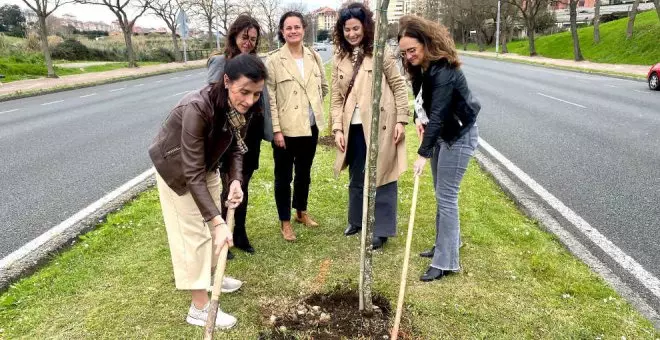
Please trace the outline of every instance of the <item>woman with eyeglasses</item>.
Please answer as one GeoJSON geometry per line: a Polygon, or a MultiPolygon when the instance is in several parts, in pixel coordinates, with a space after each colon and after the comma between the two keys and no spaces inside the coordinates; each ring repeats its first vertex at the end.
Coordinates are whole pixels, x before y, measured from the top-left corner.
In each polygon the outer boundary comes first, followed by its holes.
{"type": "MultiPolygon", "coordinates": [[[[373,51],[375,26],[372,12],[361,3],[351,3],[340,11],[339,17],[334,29],[333,38],[336,51],[332,71],[332,98],[331,102],[332,126],[337,152],[334,168],[336,177],[344,168],[349,167],[349,184],[348,225],[343,234],[348,236],[358,233],[362,227],[363,195],[367,149],[371,128],[372,115],[371,110],[373,79],[373,51]]],[[[409,121],[408,96],[405,80],[400,73],[392,53],[385,53],[383,69],[382,94],[378,113],[380,117],[379,124],[375,131],[378,135],[379,147],[378,152],[375,229],[372,244],[373,249],[381,248],[389,238],[396,235],[397,213],[397,182],[399,177],[406,169],[405,126],[409,121]]]]}
{"type": "Polygon", "coordinates": [[[292,205],[296,211],[295,220],[309,227],[319,226],[308,213],[308,199],[311,180],[311,168],[315,155],[319,130],[324,128],[323,107],[323,99],[328,92],[328,88],[321,59],[318,53],[303,45],[306,23],[302,14],[295,11],[289,11],[282,15],[279,22],[278,38],[284,45],[269,55],[267,62],[269,77],[267,81],[274,136],[273,145],[274,169],[274,189],[282,236],[286,241],[294,241],[296,236],[290,222],[292,205]],[[293,201],[290,186],[293,179],[293,201]],[[291,176],[295,170],[295,179],[291,176]]]}
{"type": "MultiPolygon", "coordinates": [[[[270,110],[267,91],[265,87],[259,102],[262,114],[254,114],[251,119],[245,140],[249,151],[243,156],[243,176],[242,189],[244,193],[244,200],[235,210],[235,225],[233,233],[234,246],[248,253],[256,252],[249,240],[246,230],[246,220],[249,195],[248,189],[251,178],[259,166],[261,140],[272,141],[272,126],[270,118],[270,110]]],[[[223,72],[226,61],[231,59],[241,54],[251,54],[256,55],[261,30],[258,21],[249,15],[240,15],[231,25],[228,31],[223,54],[212,56],[208,62],[208,83],[213,84],[219,81],[219,75],[223,72]]],[[[227,162],[223,159],[220,166],[220,176],[222,180],[222,200],[226,201],[229,191],[229,176],[227,162]]],[[[227,209],[223,205],[222,214],[223,218],[226,217],[227,209]]],[[[239,281],[233,281],[235,285],[226,285],[236,287],[239,281]]],[[[228,258],[234,258],[230,251],[228,258]]]]}
{"type": "Polygon", "coordinates": [[[478,144],[478,131],[476,120],[481,107],[477,99],[472,95],[465,77],[460,68],[461,64],[453,41],[447,29],[438,23],[414,16],[405,16],[400,19],[400,30],[398,36],[399,46],[403,59],[404,67],[412,82],[415,98],[415,122],[421,141],[417,159],[414,164],[414,174],[420,175],[426,163],[430,158],[437,206],[436,221],[436,237],[434,245],[431,249],[420,254],[420,256],[432,258],[431,265],[421,277],[421,281],[432,281],[460,270],[459,258],[460,238],[460,230],[458,208],[458,199],[459,187],[469,162],[478,144]]]}

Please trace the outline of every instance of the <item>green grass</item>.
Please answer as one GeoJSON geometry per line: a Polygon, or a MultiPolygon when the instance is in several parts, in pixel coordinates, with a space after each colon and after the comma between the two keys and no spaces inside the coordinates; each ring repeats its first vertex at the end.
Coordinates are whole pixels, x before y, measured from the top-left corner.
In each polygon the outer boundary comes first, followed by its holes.
{"type": "MultiPolygon", "coordinates": [[[[435,203],[429,170],[422,175],[404,317],[419,339],[458,338],[553,338],[652,339],[658,335],[647,321],[582,263],[569,254],[553,236],[542,231],[536,223],[526,218],[488,176],[472,162],[463,182],[460,197],[463,248],[461,252],[462,273],[431,283],[421,283],[417,279],[429,262],[414,255],[433,244],[435,203]]],[[[174,288],[169,250],[156,191],[151,189],[109,217],[95,230],[85,235],[70,249],[54,256],[49,263],[33,275],[18,282],[0,296],[0,338],[102,338],[115,339],[138,338],[161,339],[200,338],[203,330],[186,325],[184,320],[189,302],[189,295],[174,288]]],[[[236,250],[237,258],[229,263],[228,274],[247,281],[241,292],[221,296],[222,309],[239,317],[236,329],[220,333],[222,338],[255,339],[260,331],[266,330],[264,306],[274,303],[287,304],[317,290],[330,291],[337,285],[357,287],[359,238],[341,235],[346,223],[347,174],[335,179],[331,173],[335,150],[319,147],[312,172],[313,181],[310,197],[310,211],[322,226],[312,229],[295,224],[298,242],[288,244],[280,236],[273,194],[273,171],[271,147],[263,143],[260,167],[252,181],[247,226],[256,254],[250,256],[236,250]],[[327,277],[319,279],[321,264],[329,260],[327,277]]],[[[412,193],[412,175],[407,171],[399,181],[398,237],[391,240],[383,251],[374,255],[375,289],[395,304],[412,193]]],[[[409,161],[414,160],[416,139],[411,128],[407,130],[409,161]]]]}
{"type": "MultiPolygon", "coordinates": [[[[660,22],[655,11],[647,11],[638,14],[636,18],[633,38],[629,40],[626,39],[627,18],[605,23],[600,26],[601,42],[597,44],[593,42],[593,26],[582,28],[578,30],[583,55],[585,59],[594,62],[618,64],[651,65],[660,61],[660,22]]],[[[573,59],[573,46],[570,31],[536,38],[536,46],[538,54],[547,57],[561,59],[573,59]]],[[[511,42],[508,46],[509,51],[515,53],[523,55],[529,55],[528,40],[511,42]]]]}
{"type": "MultiPolygon", "coordinates": [[[[21,62],[16,62],[10,58],[0,58],[0,74],[4,74],[5,78],[1,80],[4,83],[20,80],[40,78],[47,76],[47,70],[45,64],[41,63],[21,62]]],[[[54,66],[56,74],[60,76],[98,72],[113,70],[127,67],[128,63],[109,63],[107,64],[95,65],[82,68],[69,68],[54,66]]],[[[139,65],[143,66],[160,64],[160,62],[139,62],[139,65]]]]}

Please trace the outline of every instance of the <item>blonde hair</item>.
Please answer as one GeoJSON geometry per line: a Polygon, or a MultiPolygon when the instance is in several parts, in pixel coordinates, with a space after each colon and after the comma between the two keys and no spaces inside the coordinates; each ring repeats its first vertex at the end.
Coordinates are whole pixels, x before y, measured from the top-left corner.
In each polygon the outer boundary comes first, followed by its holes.
{"type": "MultiPolygon", "coordinates": [[[[412,15],[405,15],[399,21],[399,27],[398,42],[404,37],[414,38],[419,41],[424,47],[424,62],[429,62],[446,59],[450,68],[459,68],[461,65],[455,45],[454,41],[446,27],[436,22],[412,15]]],[[[413,75],[419,72],[419,67],[415,67],[409,64],[404,57],[403,64],[408,74],[413,75]]]]}

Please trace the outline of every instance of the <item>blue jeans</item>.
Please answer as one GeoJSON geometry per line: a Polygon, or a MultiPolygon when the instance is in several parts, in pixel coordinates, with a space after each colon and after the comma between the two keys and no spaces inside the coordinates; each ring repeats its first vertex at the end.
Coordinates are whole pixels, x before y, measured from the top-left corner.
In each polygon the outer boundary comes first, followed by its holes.
{"type": "Polygon", "coordinates": [[[459,257],[460,237],[460,229],[458,203],[459,186],[466,170],[470,159],[473,155],[478,144],[478,128],[475,124],[470,130],[450,146],[442,140],[435,147],[431,163],[437,206],[435,252],[430,266],[447,271],[460,271],[459,257]]]}

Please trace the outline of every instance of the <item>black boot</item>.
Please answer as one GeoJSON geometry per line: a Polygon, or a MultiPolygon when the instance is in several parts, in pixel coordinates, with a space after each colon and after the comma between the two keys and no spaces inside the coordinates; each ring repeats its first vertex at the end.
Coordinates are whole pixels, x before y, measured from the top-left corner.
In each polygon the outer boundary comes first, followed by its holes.
{"type": "Polygon", "coordinates": [[[431,266],[429,266],[427,270],[420,278],[421,281],[428,282],[435,280],[441,279],[444,275],[444,271],[431,266]]]}
{"type": "Polygon", "coordinates": [[[432,258],[434,255],[435,247],[434,245],[431,249],[420,253],[419,256],[421,257],[428,258],[432,258]]]}
{"type": "Polygon", "coordinates": [[[387,244],[388,238],[386,237],[374,237],[372,240],[372,249],[375,250],[379,249],[383,247],[386,242],[387,244]]]}
{"type": "Polygon", "coordinates": [[[361,228],[359,227],[354,226],[351,224],[350,223],[346,229],[345,228],[344,235],[346,236],[350,236],[356,234],[361,231],[361,228]]]}

